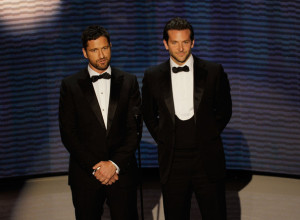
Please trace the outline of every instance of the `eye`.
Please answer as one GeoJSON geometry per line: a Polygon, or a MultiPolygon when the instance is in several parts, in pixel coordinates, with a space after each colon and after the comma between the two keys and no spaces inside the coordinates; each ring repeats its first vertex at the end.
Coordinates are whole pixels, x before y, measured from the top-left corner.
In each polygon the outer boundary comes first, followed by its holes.
{"type": "Polygon", "coordinates": [[[96,52],[98,50],[96,49],[92,49],[88,51],[92,52],[96,52]]]}

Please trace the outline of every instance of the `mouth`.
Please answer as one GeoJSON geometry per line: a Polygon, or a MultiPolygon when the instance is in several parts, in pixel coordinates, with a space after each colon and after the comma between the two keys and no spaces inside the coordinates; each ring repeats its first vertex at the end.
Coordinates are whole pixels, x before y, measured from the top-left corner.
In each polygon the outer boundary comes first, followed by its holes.
{"type": "Polygon", "coordinates": [[[180,52],[176,54],[179,56],[184,56],[186,54],[184,52],[180,52]]]}
{"type": "Polygon", "coordinates": [[[102,60],[98,60],[97,63],[104,64],[106,63],[106,59],[100,59],[102,60]]]}

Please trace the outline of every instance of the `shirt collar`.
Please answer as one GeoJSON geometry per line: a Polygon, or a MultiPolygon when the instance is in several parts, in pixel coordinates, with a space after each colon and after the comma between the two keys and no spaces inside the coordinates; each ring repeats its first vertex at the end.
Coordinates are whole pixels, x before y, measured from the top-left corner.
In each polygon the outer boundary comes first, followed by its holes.
{"type": "MultiPolygon", "coordinates": [[[[90,66],[89,64],[88,66],[88,70],[90,77],[95,75],[99,75],[99,73],[93,70],[90,66]]],[[[109,64],[108,68],[102,73],[106,72],[110,74],[111,76],[111,67],[109,64]]]]}
{"type": "MultiPolygon", "coordinates": [[[[190,56],[184,64],[182,65],[181,66],[187,65],[189,68],[191,70],[193,66],[194,58],[193,60],[193,55],[191,54],[190,56]]],[[[173,67],[179,67],[179,65],[172,60],[172,58],[170,58],[170,61],[171,71],[173,67]]]]}

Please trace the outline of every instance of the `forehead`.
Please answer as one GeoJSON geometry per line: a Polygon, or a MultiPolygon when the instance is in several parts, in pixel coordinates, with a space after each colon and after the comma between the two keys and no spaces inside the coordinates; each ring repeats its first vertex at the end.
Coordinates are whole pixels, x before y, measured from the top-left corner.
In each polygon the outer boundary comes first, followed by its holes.
{"type": "Polygon", "coordinates": [[[100,37],[94,40],[89,40],[87,43],[87,48],[100,48],[106,46],[110,45],[109,44],[107,38],[103,36],[100,36],[100,37]]]}
{"type": "Polygon", "coordinates": [[[168,30],[168,32],[169,40],[182,41],[186,40],[190,40],[190,36],[191,32],[189,29],[180,30],[176,30],[170,29],[172,30],[168,30]]]}

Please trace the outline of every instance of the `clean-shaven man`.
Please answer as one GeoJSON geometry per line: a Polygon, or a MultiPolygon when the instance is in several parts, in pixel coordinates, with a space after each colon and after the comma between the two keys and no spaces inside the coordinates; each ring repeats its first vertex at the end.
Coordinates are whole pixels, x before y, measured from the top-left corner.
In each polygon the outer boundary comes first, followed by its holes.
{"type": "Polygon", "coordinates": [[[170,55],[170,59],[156,66],[148,68],[144,75],[142,91],[142,108],[145,124],[158,146],[158,157],[164,205],[165,216],[167,220],[186,220],[190,218],[190,210],[192,193],[195,193],[203,220],[217,220],[226,219],[225,192],[225,157],[221,137],[221,133],[231,118],[232,106],[229,81],[221,65],[203,60],[195,56],[191,52],[195,44],[193,27],[183,18],[174,18],[165,25],[163,36],[163,42],[170,55]]]}

